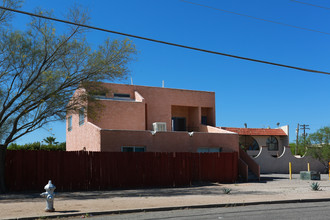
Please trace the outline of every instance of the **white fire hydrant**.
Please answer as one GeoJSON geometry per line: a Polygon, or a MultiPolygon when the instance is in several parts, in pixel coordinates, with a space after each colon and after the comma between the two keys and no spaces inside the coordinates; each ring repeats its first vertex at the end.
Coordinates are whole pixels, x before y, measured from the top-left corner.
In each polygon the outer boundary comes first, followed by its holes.
{"type": "Polygon", "coordinates": [[[54,199],[55,195],[54,191],[56,188],[52,183],[50,179],[48,183],[44,188],[47,191],[45,192],[40,194],[41,196],[46,197],[46,207],[45,211],[47,212],[51,212],[55,211],[54,206],[54,199]]]}

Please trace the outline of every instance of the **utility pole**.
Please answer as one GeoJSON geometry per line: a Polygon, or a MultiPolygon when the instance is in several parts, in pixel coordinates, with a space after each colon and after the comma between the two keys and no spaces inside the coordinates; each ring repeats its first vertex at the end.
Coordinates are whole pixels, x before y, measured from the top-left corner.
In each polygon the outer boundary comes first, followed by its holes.
{"type": "Polygon", "coordinates": [[[295,155],[297,155],[298,151],[297,153],[298,149],[297,151],[298,147],[299,139],[299,123],[297,124],[296,133],[296,142],[295,151],[295,155]]]}
{"type": "Polygon", "coordinates": [[[299,128],[303,129],[303,133],[304,143],[305,151],[307,151],[306,146],[306,135],[307,137],[306,130],[311,128],[309,128],[309,125],[308,125],[304,124],[299,126],[301,127],[299,128]]]}

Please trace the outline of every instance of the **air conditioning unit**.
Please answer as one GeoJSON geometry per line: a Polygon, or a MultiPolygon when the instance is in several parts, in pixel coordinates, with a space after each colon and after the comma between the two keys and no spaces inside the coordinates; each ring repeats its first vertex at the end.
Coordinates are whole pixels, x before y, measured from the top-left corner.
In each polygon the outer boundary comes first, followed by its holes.
{"type": "Polygon", "coordinates": [[[167,131],[166,126],[166,122],[154,122],[153,125],[153,130],[156,131],[167,131]]]}

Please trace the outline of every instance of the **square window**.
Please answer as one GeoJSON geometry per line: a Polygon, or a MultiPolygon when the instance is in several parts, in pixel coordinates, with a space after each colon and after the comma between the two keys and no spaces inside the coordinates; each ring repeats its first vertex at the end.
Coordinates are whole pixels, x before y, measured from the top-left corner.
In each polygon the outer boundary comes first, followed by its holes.
{"type": "Polygon", "coordinates": [[[199,153],[209,153],[222,152],[222,148],[221,147],[219,148],[215,148],[201,147],[203,148],[198,148],[197,151],[199,153]]]}
{"type": "Polygon", "coordinates": [[[206,125],[207,125],[207,116],[202,116],[201,119],[201,124],[206,125]]]}
{"type": "Polygon", "coordinates": [[[121,149],[122,152],[145,152],[145,147],[128,146],[123,146],[121,149]]]}
{"type": "Polygon", "coordinates": [[[134,152],[134,147],[122,147],[122,152],[134,152]]]}
{"type": "Polygon", "coordinates": [[[68,131],[71,131],[72,129],[72,116],[69,116],[68,119],[68,131]]]}
{"type": "Polygon", "coordinates": [[[114,98],[120,98],[129,99],[130,98],[130,94],[118,93],[114,93],[114,98]]]}
{"type": "Polygon", "coordinates": [[[85,115],[84,108],[80,108],[82,109],[79,109],[79,125],[83,125],[85,120],[85,115]]]}
{"type": "Polygon", "coordinates": [[[145,147],[135,147],[134,152],[145,152],[145,147]]]}

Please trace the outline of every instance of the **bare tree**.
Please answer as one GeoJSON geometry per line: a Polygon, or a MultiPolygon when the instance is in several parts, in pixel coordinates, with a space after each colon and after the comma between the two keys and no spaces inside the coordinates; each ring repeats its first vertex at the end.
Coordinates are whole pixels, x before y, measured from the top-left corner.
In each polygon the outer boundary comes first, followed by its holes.
{"type": "MultiPolygon", "coordinates": [[[[105,81],[111,81],[125,77],[129,73],[127,65],[131,60],[132,56],[136,52],[135,47],[129,40],[107,40],[96,49],[91,49],[85,38],[85,30],[77,26],[69,26],[64,33],[57,34],[53,23],[47,20],[33,17],[27,31],[15,31],[2,24],[7,24],[10,16],[6,11],[0,10],[0,60],[0,140],[0,193],[5,191],[4,176],[5,155],[8,144],[50,122],[65,119],[67,111],[73,111],[85,105],[87,100],[92,101],[91,94],[103,89],[100,82],[105,81]],[[83,88],[87,93],[71,96],[77,88],[83,88]]],[[[87,14],[80,9],[74,8],[68,14],[68,20],[85,25],[88,20],[87,14]]],[[[3,2],[18,5],[19,1],[4,0],[3,2]]],[[[46,14],[39,9],[36,13],[46,14]]],[[[93,112],[93,108],[88,110],[93,112]]]]}

